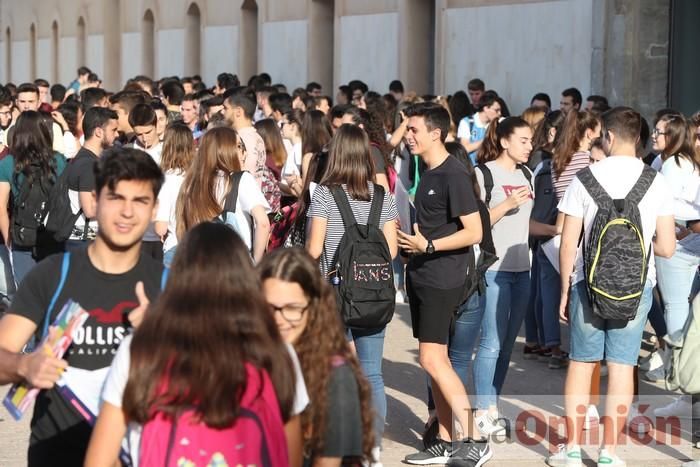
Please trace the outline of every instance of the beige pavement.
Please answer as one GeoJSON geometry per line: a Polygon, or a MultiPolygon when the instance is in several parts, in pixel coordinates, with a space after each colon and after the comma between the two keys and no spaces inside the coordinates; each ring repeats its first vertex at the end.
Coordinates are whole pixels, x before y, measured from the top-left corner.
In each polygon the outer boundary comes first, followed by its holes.
{"type": "MultiPolygon", "coordinates": [[[[382,459],[384,466],[389,467],[400,466],[405,455],[414,451],[420,444],[420,432],[427,417],[425,376],[417,363],[417,342],[412,338],[408,307],[400,304],[396,315],[387,332],[383,365],[388,403],[388,414],[382,459]]],[[[513,395],[503,397],[501,409],[507,416],[516,417],[524,406],[534,407],[546,417],[553,413],[558,415],[562,413],[561,400],[565,370],[548,370],[546,363],[521,359],[522,339],[518,340],[503,394],[513,395]]],[[[655,446],[644,446],[637,443],[629,443],[620,449],[620,455],[627,460],[630,467],[641,467],[680,466],[681,460],[689,455],[699,456],[696,449],[694,453],[687,445],[655,446]]],[[[0,467],[21,467],[25,465],[28,430],[28,417],[21,422],[16,422],[0,407],[0,467]]],[[[542,443],[530,447],[512,440],[525,439],[528,435],[514,431],[508,439],[492,444],[495,454],[493,460],[486,465],[491,467],[510,466],[524,467],[544,465],[543,458],[547,449],[542,443]]],[[[668,402],[672,397],[660,386],[642,382],[640,392],[660,398],[654,402],[668,402]]],[[[586,466],[594,466],[595,462],[590,460],[591,455],[595,456],[595,449],[585,448],[588,458],[586,466]]],[[[0,395],[4,396],[8,388],[0,388],[0,395]]]]}

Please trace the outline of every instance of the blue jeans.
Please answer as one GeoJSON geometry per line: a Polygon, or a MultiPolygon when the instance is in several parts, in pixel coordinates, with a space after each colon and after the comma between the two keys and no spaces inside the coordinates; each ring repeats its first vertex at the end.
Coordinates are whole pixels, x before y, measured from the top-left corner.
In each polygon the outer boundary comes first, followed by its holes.
{"type": "MultiPolygon", "coordinates": [[[[455,324],[454,333],[451,337],[448,347],[448,354],[452,366],[466,390],[468,383],[469,367],[471,363],[476,340],[482,320],[482,310],[478,293],[475,293],[470,299],[460,306],[455,324]]],[[[430,380],[428,377],[428,409],[432,411],[435,407],[430,384],[430,380]]]]}
{"type": "Polygon", "coordinates": [[[27,250],[12,250],[12,259],[15,282],[18,288],[26,275],[36,264],[36,262],[31,249],[27,250]]]}
{"type": "Polygon", "coordinates": [[[657,285],[664,305],[668,338],[672,342],[679,342],[682,338],[684,329],[690,313],[691,292],[700,261],[700,257],[694,255],[685,250],[681,245],[677,245],[674,255],[670,258],[656,257],[657,285]]]}
{"type": "Polygon", "coordinates": [[[485,409],[496,405],[507,373],[514,344],[523,321],[528,302],[530,290],[530,271],[515,272],[487,271],[485,277],[487,285],[486,292],[481,301],[483,312],[481,328],[481,337],[474,365],[474,375],[476,395],[476,409],[485,409]]]}
{"type": "Polygon", "coordinates": [[[6,246],[3,243],[0,247],[0,300],[8,306],[16,290],[12,268],[10,260],[10,253],[6,246]]]}
{"type": "Polygon", "coordinates": [[[354,342],[357,355],[360,365],[370,385],[372,398],[372,402],[375,413],[375,445],[380,446],[383,435],[387,409],[386,395],[382,371],[383,350],[385,333],[385,328],[370,330],[361,330],[349,329],[346,336],[354,342]]]}
{"type": "Polygon", "coordinates": [[[643,332],[652,301],[652,288],[648,282],[645,287],[634,319],[630,321],[622,320],[604,320],[593,313],[588,297],[586,282],[582,280],[572,286],[570,291],[569,310],[571,350],[570,355],[572,360],[582,362],[596,362],[604,359],[609,362],[632,366],[636,366],[640,349],[643,332]]]}
{"type": "Polygon", "coordinates": [[[539,273],[537,290],[538,300],[541,306],[536,316],[543,338],[544,346],[547,347],[559,346],[561,343],[559,313],[559,308],[561,295],[560,278],[559,274],[546,256],[541,248],[538,248],[536,255],[538,263],[538,273],[539,273]]]}

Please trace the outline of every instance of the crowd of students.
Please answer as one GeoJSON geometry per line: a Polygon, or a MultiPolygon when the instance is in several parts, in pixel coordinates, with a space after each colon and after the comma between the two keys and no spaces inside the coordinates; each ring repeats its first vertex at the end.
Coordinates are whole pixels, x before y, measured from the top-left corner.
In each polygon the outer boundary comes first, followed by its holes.
{"type": "MultiPolygon", "coordinates": [[[[690,320],[700,255],[700,113],[689,118],[669,108],[658,111],[651,128],[638,112],[626,107],[609,108],[604,96],[589,96],[585,110],[579,90],[563,90],[558,111],[547,94],[537,93],[521,116],[512,116],[504,100],[477,78],[452,96],[417,96],[395,80],[383,96],[356,79],[326,97],[317,82],[289,92],[263,72],[242,85],[236,75],[222,72],[211,89],[198,77],[153,79],[139,75],[114,94],[101,88],[99,79],[83,66],[69,88],[44,81],[0,87],[0,262],[0,293],[7,311],[0,321],[0,383],[28,382],[41,390],[33,412],[28,465],[249,465],[379,465],[387,408],[382,366],[386,329],[396,303],[408,301],[419,362],[428,377],[428,419],[422,448],[403,459],[410,464],[484,465],[493,455],[488,438],[506,433],[499,404],[520,329],[525,323],[523,358],[544,360],[553,371],[568,367],[565,387],[568,442],[546,460],[552,466],[581,466],[581,432],[599,422],[595,401],[602,369],[609,373],[609,410],[625,409],[630,430],[648,432],[653,422],[636,410],[637,372],[652,382],[664,380],[690,320]],[[587,249],[600,239],[599,218],[611,201],[623,201],[642,246],[641,285],[627,320],[603,315],[590,283],[587,249]],[[90,314],[63,359],[34,346],[70,298],[90,314]],[[658,350],[638,363],[643,331],[648,319],[655,331],[658,350]],[[562,319],[570,327],[570,350],[562,349],[562,319]],[[215,443],[223,435],[241,442],[239,449],[215,443]],[[66,395],[66,386],[83,404],[79,412],[66,395]],[[581,423],[576,422],[580,405],[589,407],[581,423]],[[471,375],[475,394],[466,394],[471,375]]],[[[617,416],[605,418],[606,437],[597,465],[625,466],[614,450],[623,427],[617,416]]],[[[681,398],[656,415],[696,416],[699,409],[681,398]]],[[[638,271],[601,249],[597,259],[633,278],[638,271]]]]}

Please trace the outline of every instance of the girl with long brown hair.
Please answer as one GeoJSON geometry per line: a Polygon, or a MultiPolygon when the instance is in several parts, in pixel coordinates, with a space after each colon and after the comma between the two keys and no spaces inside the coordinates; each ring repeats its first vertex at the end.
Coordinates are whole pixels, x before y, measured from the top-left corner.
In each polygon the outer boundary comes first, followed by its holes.
{"type": "MultiPolygon", "coordinates": [[[[330,282],[337,249],[346,230],[339,210],[334,200],[331,190],[335,188],[341,188],[347,197],[357,223],[361,225],[367,224],[371,206],[377,185],[370,181],[374,173],[367,134],[360,127],[344,123],[336,132],[330,144],[328,166],[320,183],[314,191],[307,215],[311,224],[306,246],[312,257],[319,260],[322,275],[330,282]]],[[[377,416],[375,428],[377,447],[380,446],[386,414],[386,398],[381,367],[382,361],[385,327],[365,330],[348,329],[348,338],[354,343],[359,360],[372,388],[372,399],[377,416]]],[[[379,227],[384,234],[392,257],[396,257],[397,247],[396,221],[398,214],[393,197],[386,193],[382,206],[379,227]]]]}
{"type": "MultiPolygon", "coordinates": [[[[187,230],[202,222],[210,221],[222,214],[225,200],[232,188],[230,176],[242,170],[242,162],[245,158],[245,147],[234,129],[224,127],[209,129],[200,141],[199,152],[184,180],[177,203],[177,236],[182,237],[187,230]]],[[[256,262],[261,259],[266,249],[270,228],[268,216],[270,207],[253,176],[245,171],[241,176],[234,216],[239,227],[238,232],[251,252],[253,258],[256,262]]]]}
{"type": "Polygon", "coordinates": [[[274,120],[266,118],[258,121],[254,125],[258,133],[262,138],[265,145],[266,157],[266,165],[274,175],[278,183],[281,179],[281,172],[287,157],[287,153],[278,127],[274,120]]]}
{"type": "MultiPolygon", "coordinates": [[[[167,283],[157,302],[153,303],[140,326],[123,341],[112,364],[102,395],[103,403],[87,453],[85,466],[115,465],[123,438],[126,434],[132,460],[139,461],[159,450],[169,450],[173,447],[140,442],[143,426],[145,435],[151,422],[160,414],[177,427],[176,420],[187,410],[193,410],[199,421],[212,428],[229,428],[236,423],[249,379],[251,365],[262,376],[261,380],[271,382],[276,400],[265,399],[266,406],[280,417],[276,429],[279,436],[282,422],[288,424],[289,440],[301,439],[298,415],[306,407],[305,386],[294,387],[303,381],[295,365],[293,351],[283,341],[262,294],[260,282],[250,260],[246,246],[233,230],[221,224],[204,222],[190,230],[179,245],[167,283]]],[[[292,442],[288,447],[291,465],[300,465],[300,446],[292,442]]]]}
{"type": "Polygon", "coordinates": [[[163,260],[167,267],[171,263],[177,241],[177,232],[176,205],[180,190],[187,172],[194,158],[194,140],[191,129],[183,123],[176,122],[167,126],[164,134],[163,147],[160,164],[165,176],[165,180],[158,197],[158,209],[155,221],[155,232],[160,236],[163,243],[163,260]]]}
{"type": "Polygon", "coordinates": [[[347,342],[337,308],[335,295],[331,287],[318,272],[318,267],[307,253],[299,248],[279,249],[266,256],[258,267],[264,293],[272,314],[285,341],[293,345],[298,355],[310,399],[313,401],[301,415],[306,466],[327,467],[345,465],[360,465],[360,461],[371,461],[373,444],[372,415],[369,386],[363,374],[358,361],[347,342]]]}
{"type": "Polygon", "coordinates": [[[520,117],[508,117],[499,122],[492,122],[488,128],[479,152],[480,164],[476,171],[481,197],[489,209],[494,246],[499,259],[485,272],[486,292],[481,298],[482,317],[480,342],[473,368],[476,394],[475,405],[475,423],[484,436],[502,434],[505,430],[498,422],[498,401],[507,373],[513,348],[525,315],[530,291],[530,258],[528,242],[530,214],[533,206],[531,181],[532,175],[526,166],[532,147],[532,131],[529,124],[520,117]],[[492,184],[485,183],[488,173],[491,177],[492,184]]]}
{"type": "Polygon", "coordinates": [[[553,187],[559,201],[578,171],[590,165],[590,151],[592,142],[601,135],[601,122],[599,117],[593,113],[571,109],[566,115],[564,122],[553,153],[552,175],[553,187]]]}

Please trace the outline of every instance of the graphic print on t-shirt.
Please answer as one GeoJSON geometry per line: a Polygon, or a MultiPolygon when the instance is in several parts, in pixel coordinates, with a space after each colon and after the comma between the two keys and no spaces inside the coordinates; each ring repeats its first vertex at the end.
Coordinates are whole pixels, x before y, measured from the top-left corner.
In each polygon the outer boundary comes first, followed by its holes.
{"type": "MultiPolygon", "coordinates": [[[[519,186],[511,185],[501,185],[506,197],[510,197],[512,193],[522,188],[526,188],[530,188],[525,185],[517,185],[519,186]]],[[[534,199],[531,191],[529,191],[529,195],[527,196],[531,199],[534,199]]]]}
{"type": "MultiPolygon", "coordinates": [[[[80,356],[97,357],[97,361],[92,357],[89,366],[93,367],[96,362],[100,368],[104,362],[108,367],[127,330],[125,326],[127,313],[137,307],[139,303],[132,301],[121,301],[109,310],[97,307],[91,310],[86,310],[90,316],[84,325],[75,336],[73,343],[68,350],[68,356],[77,358],[79,366],[80,356]],[[104,356],[103,362],[99,356],[104,356]]],[[[73,362],[71,357],[71,363],[75,366],[73,362]]]]}

